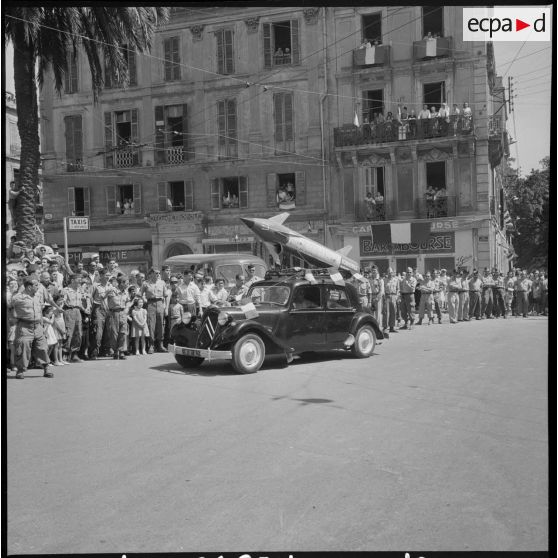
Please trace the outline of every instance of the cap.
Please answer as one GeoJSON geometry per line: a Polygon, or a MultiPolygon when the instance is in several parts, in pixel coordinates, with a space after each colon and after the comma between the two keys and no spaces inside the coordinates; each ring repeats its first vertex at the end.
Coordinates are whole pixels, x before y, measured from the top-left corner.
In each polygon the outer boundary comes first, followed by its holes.
{"type": "Polygon", "coordinates": [[[56,249],[58,249],[59,248],[57,244],[55,243],[51,245],[51,248],[56,249]]]}
{"type": "Polygon", "coordinates": [[[204,276],[202,275],[204,274],[198,273],[195,274],[195,279],[203,279],[204,276]]]}

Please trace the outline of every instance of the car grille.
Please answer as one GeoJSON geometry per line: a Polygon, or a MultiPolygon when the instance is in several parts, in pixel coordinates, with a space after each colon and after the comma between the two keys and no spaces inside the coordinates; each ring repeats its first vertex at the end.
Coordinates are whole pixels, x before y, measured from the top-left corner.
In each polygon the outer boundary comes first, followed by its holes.
{"type": "Polygon", "coordinates": [[[206,312],[200,326],[197,346],[200,348],[209,348],[217,330],[218,326],[218,319],[219,311],[208,309],[206,312]]]}

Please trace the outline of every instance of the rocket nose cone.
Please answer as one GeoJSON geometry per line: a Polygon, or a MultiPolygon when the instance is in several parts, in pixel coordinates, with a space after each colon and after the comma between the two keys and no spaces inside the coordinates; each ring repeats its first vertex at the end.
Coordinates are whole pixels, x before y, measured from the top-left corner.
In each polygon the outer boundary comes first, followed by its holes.
{"type": "Polygon", "coordinates": [[[245,218],[239,218],[251,229],[253,229],[255,223],[253,219],[245,218]]]}

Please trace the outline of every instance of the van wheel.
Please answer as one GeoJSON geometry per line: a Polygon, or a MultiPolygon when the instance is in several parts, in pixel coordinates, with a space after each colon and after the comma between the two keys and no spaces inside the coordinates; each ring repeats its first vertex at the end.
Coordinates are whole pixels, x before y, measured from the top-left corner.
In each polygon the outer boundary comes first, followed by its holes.
{"type": "Polygon", "coordinates": [[[190,368],[199,368],[204,361],[204,358],[200,357],[189,357],[182,355],[175,355],[175,359],[180,366],[187,369],[190,368]]]}
{"type": "Polygon", "coordinates": [[[369,325],[364,325],[356,332],[355,339],[352,349],[353,354],[358,358],[366,358],[372,355],[376,344],[376,335],[373,328],[369,325]]]}
{"type": "Polygon", "coordinates": [[[246,334],[237,341],[234,346],[232,352],[233,356],[232,361],[233,368],[238,372],[242,374],[249,374],[257,372],[261,367],[265,358],[265,345],[261,338],[255,334],[246,334]]]}

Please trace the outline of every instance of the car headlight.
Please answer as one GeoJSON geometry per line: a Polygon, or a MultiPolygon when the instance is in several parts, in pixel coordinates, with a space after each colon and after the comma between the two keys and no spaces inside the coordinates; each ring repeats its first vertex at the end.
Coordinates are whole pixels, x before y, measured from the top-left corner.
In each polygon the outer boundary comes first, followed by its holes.
{"type": "Polygon", "coordinates": [[[218,316],[218,322],[220,326],[224,326],[225,325],[232,319],[230,315],[226,312],[220,312],[218,316]]]}
{"type": "Polygon", "coordinates": [[[185,312],[183,315],[182,319],[182,323],[186,325],[190,323],[192,319],[192,314],[189,312],[185,312]]]}

